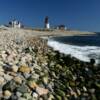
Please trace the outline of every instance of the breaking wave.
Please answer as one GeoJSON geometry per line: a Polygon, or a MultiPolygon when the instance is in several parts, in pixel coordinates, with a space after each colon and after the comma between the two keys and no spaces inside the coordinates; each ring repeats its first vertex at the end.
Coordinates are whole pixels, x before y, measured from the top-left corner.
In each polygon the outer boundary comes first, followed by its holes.
{"type": "Polygon", "coordinates": [[[89,62],[90,62],[90,58],[91,60],[92,58],[96,60],[96,64],[100,64],[100,47],[98,46],[82,46],[78,45],[80,46],[76,45],[62,43],[58,41],[52,40],[54,39],[49,39],[48,42],[48,46],[53,47],[54,50],[58,50],[61,54],[62,53],[69,55],[70,53],[71,56],[76,58],[82,61],[89,62]]]}

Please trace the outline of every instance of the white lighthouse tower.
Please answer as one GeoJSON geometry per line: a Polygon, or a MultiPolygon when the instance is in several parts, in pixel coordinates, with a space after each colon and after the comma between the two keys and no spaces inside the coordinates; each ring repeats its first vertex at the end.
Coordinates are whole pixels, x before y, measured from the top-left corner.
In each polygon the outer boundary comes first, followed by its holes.
{"type": "Polygon", "coordinates": [[[47,15],[45,18],[45,23],[44,21],[45,27],[46,29],[50,29],[49,19],[47,15]]]}

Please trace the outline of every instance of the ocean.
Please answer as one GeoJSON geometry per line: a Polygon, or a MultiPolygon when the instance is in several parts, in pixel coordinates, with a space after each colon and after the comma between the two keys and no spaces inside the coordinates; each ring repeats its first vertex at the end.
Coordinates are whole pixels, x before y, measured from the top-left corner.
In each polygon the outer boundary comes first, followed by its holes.
{"type": "Polygon", "coordinates": [[[69,36],[53,37],[49,38],[48,43],[48,45],[54,49],[55,50],[57,50],[61,53],[63,53],[67,55],[71,55],[71,56],[76,58],[82,61],[86,62],[90,62],[90,59],[95,59],[96,63],[96,64],[100,64],[100,34],[98,33],[94,35],[78,36],[69,36]]]}

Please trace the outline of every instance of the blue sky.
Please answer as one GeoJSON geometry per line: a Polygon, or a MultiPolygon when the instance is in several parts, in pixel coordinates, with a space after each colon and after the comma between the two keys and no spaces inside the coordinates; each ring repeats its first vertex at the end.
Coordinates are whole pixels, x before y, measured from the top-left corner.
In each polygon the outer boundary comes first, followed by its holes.
{"type": "Polygon", "coordinates": [[[44,17],[49,15],[50,21],[51,26],[53,26],[61,24],[65,24],[68,28],[77,30],[88,31],[100,31],[100,0],[0,0],[0,24],[5,24],[9,22],[9,21],[13,19],[17,19],[21,21],[24,24],[28,26],[37,27],[43,27],[44,17]]]}

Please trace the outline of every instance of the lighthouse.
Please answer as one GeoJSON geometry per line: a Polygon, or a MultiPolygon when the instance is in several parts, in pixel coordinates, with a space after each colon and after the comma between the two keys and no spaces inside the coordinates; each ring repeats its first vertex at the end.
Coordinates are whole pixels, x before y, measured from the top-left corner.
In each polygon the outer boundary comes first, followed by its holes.
{"type": "Polygon", "coordinates": [[[50,29],[49,18],[47,15],[45,18],[45,23],[44,21],[45,27],[46,29],[50,29]]]}

